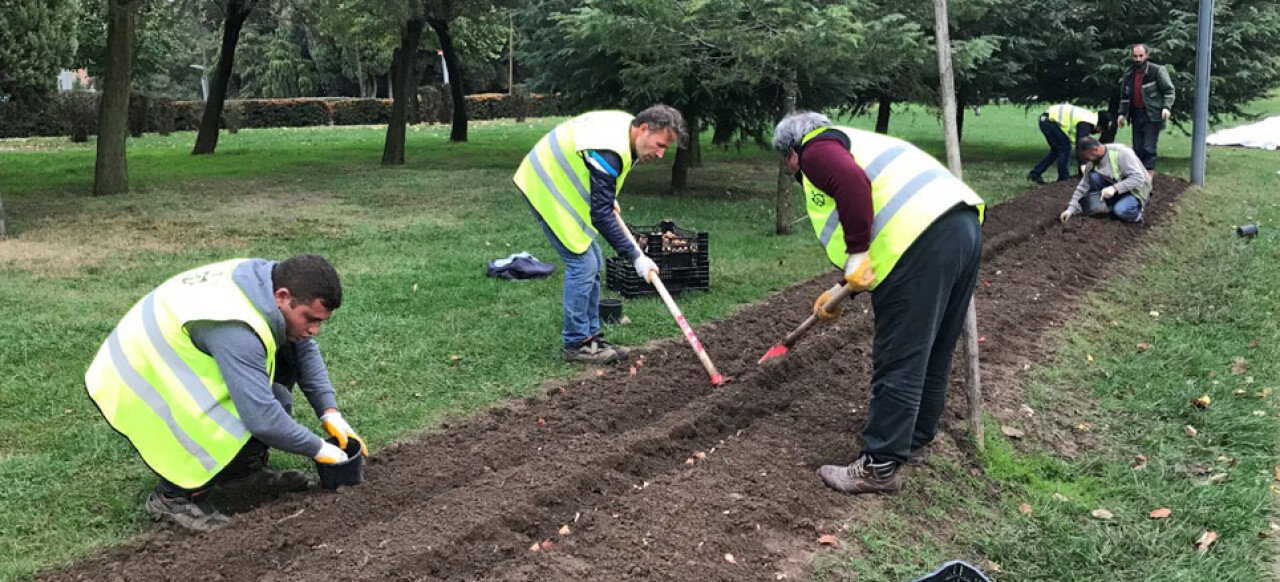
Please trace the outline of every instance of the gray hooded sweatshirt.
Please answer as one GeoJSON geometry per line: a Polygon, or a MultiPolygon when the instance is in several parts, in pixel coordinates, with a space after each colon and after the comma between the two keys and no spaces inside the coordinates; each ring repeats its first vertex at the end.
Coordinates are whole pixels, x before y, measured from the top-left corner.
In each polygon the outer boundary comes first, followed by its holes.
{"type": "Polygon", "coordinates": [[[190,322],[187,327],[195,347],[214,358],[226,382],[230,396],[248,431],[269,447],[313,458],[319,451],[323,442],[320,437],[294,420],[291,415],[292,386],[296,383],[305,395],[318,417],[328,408],[336,408],[335,393],[315,339],[293,342],[287,341],[284,319],[275,302],[271,272],[277,262],[251,258],[234,269],[233,279],[267,320],[277,345],[275,388],[265,367],[266,349],[253,329],[243,322],[190,322]]]}

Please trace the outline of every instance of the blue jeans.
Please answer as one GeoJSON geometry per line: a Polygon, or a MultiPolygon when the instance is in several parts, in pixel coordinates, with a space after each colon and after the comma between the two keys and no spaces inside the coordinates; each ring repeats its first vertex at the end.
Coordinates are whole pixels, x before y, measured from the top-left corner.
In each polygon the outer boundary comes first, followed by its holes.
{"type": "Polygon", "coordinates": [[[599,301],[601,289],[600,273],[604,270],[604,257],[599,245],[595,240],[583,254],[574,253],[565,247],[554,232],[541,216],[533,209],[534,215],[553,247],[565,263],[564,282],[562,296],[563,312],[562,339],[565,347],[581,344],[586,339],[599,334],[599,301]]]}
{"type": "Polygon", "coordinates": [[[1048,119],[1047,115],[1042,115],[1039,122],[1039,127],[1050,147],[1050,151],[1042,159],[1030,172],[1031,176],[1040,177],[1056,160],[1059,181],[1070,179],[1069,166],[1073,147],[1067,135],[1056,122],[1048,119]]]}
{"type": "MultiPolygon", "coordinates": [[[[1131,223],[1138,222],[1142,216],[1141,204],[1137,197],[1130,193],[1123,193],[1115,196],[1106,202],[1110,211],[1111,216],[1124,222],[1131,223]]],[[[1090,185],[1090,194],[1099,192],[1110,185],[1103,177],[1096,173],[1090,173],[1089,177],[1090,185]]]]}

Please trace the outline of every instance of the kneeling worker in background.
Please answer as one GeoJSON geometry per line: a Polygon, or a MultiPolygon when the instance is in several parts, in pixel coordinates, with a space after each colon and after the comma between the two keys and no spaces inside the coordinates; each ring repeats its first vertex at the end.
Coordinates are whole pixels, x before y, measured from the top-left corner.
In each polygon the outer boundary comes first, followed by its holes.
{"type": "Polygon", "coordinates": [[[1077,151],[1086,164],[1083,168],[1084,175],[1074,192],[1067,207],[1060,215],[1060,220],[1065,223],[1075,214],[1098,215],[1108,214],[1124,222],[1140,222],[1143,217],[1143,209],[1149,200],[1152,189],[1151,177],[1134,151],[1130,148],[1121,144],[1103,144],[1093,138],[1085,138],[1078,142],[1077,151]]]}
{"type": "Polygon", "coordinates": [[[342,301],[342,287],[335,269],[320,255],[299,255],[278,263],[261,259],[239,259],[212,264],[179,274],[159,286],[131,308],[102,345],[85,376],[88,393],[112,427],[128,438],[160,480],[145,504],[148,514],[196,531],[210,531],[225,525],[230,519],[210,505],[206,495],[215,487],[231,491],[252,488],[280,492],[306,490],[309,480],[299,471],[276,471],[266,466],[270,447],[333,464],[345,462],[348,438],[362,442],[338,410],[333,387],[314,337],[342,301]],[[339,447],[327,442],[291,418],[293,384],[299,385],[327,432],[338,440],[339,447]]]}

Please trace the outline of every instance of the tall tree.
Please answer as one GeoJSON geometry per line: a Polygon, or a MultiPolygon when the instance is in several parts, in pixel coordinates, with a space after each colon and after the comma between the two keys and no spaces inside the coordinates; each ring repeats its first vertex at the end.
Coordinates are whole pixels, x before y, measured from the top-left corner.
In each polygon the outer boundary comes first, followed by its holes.
{"type": "Polygon", "coordinates": [[[449,75],[453,107],[452,124],[450,140],[457,142],[467,142],[467,115],[464,88],[465,76],[449,24],[456,18],[454,0],[428,0],[424,19],[436,35],[449,75]]]}
{"type": "Polygon", "coordinates": [[[99,196],[121,193],[128,190],[126,150],[128,111],[132,80],[133,59],[136,42],[136,11],[145,0],[108,0],[107,53],[105,58],[103,90],[99,108],[99,135],[96,146],[95,176],[93,194],[99,196]]]}
{"type": "Polygon", "coordinates": [[[74,0],[7,0],[0,12],[0,90],[18,100],[43,96],[56,90],[56,78],[60,69],[71,65],[76,48],[78,3],[74,0]]]}
{"type": "MultiPolygon", "coordinates": [[[[392,62],[392,73],[393,102],[385,140],[382,161],[383,165],[405,165],[405,144],[408,107],[412,100],[417,87],[415,76],[415,61],[425,24],[425,16],[419,12],[407,17],[402,27],[400,47],[395,52],[392,62]]],[[[461,141],[465,141],[465,132],[461,141]]]]}
{"type": "Polygon", "coordinates": [[[259,0],[222,0],[217,3],[224,15],[223,34],[218,63],[213,77],[210,82],[209,96],[204,108],[197,138],[192,155],[214,154],[218,141],[221,118],[234,63],[235,52],[242,28],[249,16],[257,5],[259,0]]]}

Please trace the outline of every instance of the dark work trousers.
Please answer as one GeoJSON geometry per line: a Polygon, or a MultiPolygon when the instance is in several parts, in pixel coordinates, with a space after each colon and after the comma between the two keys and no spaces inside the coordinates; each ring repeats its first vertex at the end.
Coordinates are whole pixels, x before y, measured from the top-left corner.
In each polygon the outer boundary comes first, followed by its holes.
{"type": "Polygon", "coordinates": [[[938,423],[944,408],[954,350],[961,332],[981,262],[982,233],[976,209],[960,204],[938,219],[910,246],[889,275],[872,293],[875,323],[873,346],[872,394],[864,435],[863,453],[869,453],[876,462],[892,461],[907,462],[910,449],[930,443],[936,435],[938,423]]]}
{"type": "Polygon", "coordinates": [[[1157,146],[1159,134],[1165,127],[1165,121],[1150,121],[1145,108],[1133,108],[1130,112],[1130,121],[1132,129],[1133,148],[1146,170],[1154,170],[1157,157],[1157,146]]]}
{"type": "MultiPolygon", "coordinates": [[[[204,485],[193,489],[185,489],[160,476],[156,490],[169,498],[181,497],[188,499],[198,498],[209,492],[216,483],[248,476],[268,466],[269,446],[252,436],[234,458],[210,481],[204,485]]],[[[274,395],[288,413],[292,414],[292,391],[290,387],[276,382],[273,386],[274,395]]],[[[281,358],[277,357],[277,370],[280,370],[281,358]]]]}
{"type": "Polygon", "coordinates": [[[1050,119],[1047,114],[1042,114],[1039,121],[1039,128],[1049,146],[1050,150],[1030,172],[1033,177],[1040,177],[1056,160],[1057,164],[1058,181],[1070,179],[1070,172],[1069,168],[1073,146],[1067,135],[1061,128],[1058,123],[1050,119]]]}

